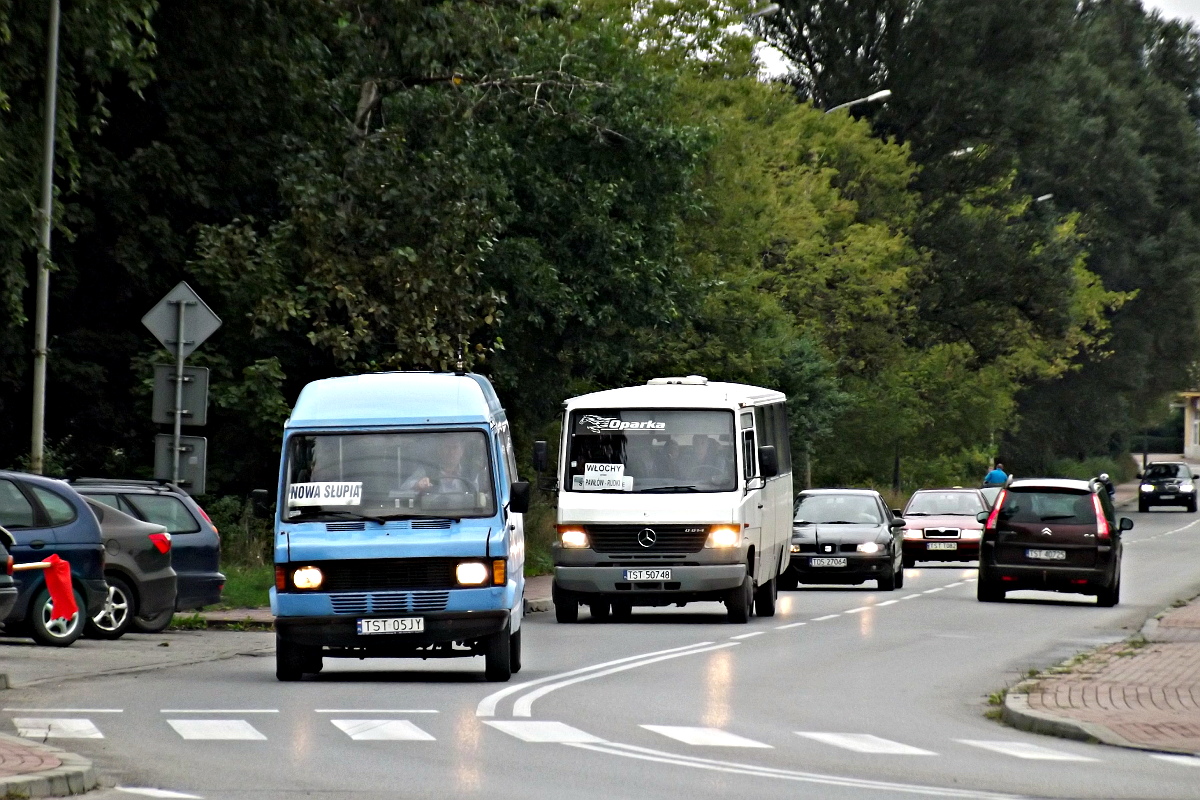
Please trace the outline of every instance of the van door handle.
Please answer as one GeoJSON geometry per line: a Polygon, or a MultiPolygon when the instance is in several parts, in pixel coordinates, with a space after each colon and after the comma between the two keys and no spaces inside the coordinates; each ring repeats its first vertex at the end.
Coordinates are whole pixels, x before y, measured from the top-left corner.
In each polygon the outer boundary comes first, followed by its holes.
{"type": "Polygon", "coordinates": [[[30,548],[39,550],[45,547],[46,543],[42,540],[34,540],[30,542],[30,548]]]}

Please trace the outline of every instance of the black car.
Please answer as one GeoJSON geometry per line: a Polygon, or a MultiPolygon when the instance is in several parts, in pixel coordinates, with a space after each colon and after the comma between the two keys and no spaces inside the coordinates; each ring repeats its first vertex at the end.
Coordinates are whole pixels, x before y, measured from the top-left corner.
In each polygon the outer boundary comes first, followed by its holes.
{"type": "Polygon", "coordinates": [[[1195,512],[1197,508],[1195,477],[1188,464],[1181,462],[1155,462],[1147,465],[1144,473],[1137,474],[1140,479],[1138,508],[1140,512],[1145,513],[1154,505],[1182,505],[1189,512],[1195,512]]]}
{"type": "Polygon", "coordinates": [[[898,535],[906,522],[901,518],[894,516],[878,492],[871,490],[847,489],[817,489],[803,491],[798,497],[794,515],[790,567],[781,577],[781,588],[795,588],[798,583],[819,584],[861,584],[867,580],[876,580],[881,590],[889,591],[903,586],[904,575],[902,546],[898,535]]]}
{"type": "Polygon", "coordinates": [[[11,552],[17,564],[42,561],[53,553],[70,563],[76,604],[82,613],[69,620],[51,619],[51,602],[43,573],[37,570],[16,572],[14,578],[19,590],[17,601],[4,620],[6,635],[28,634],[41,645],[68,646],[83,634],[85,620],[100,612],[109,593],[103,572],[105,556],[99,522],[83,498],[64,482],[26,473],[0,470],[0,523],[16,540],[11,552]]]}
{"type": "Polygon", "coordinates": [[[164,526],[171,535],[172,564],[177,576],[177,593],[174,607],[157,614],[134,617],[133,629],[143,632],[156,632],[164,629],[170,622],[173,612],[199,608],[219,602],[226,577],[219,571],[220,553],[220,538],[217,530],[201,507],[180,488],[168,482],[113,479],[79,478],[71,480],[72,486],[82,494],[144,521],[164,526]]]}
{"type": "Polygon", "coordinates": [[[15,604],[18,596],[18,588],[12,576],[14,563],[10,551],[15,545],[15,540],[8,531],[0,526],[0,621],[5,619],[15,604]]]}
{"type": "Polygon", "coordinates": [[[1133,528],[1132,520],[1116,517],[1114,507],[1102,482],[1096,480],[1035,479],[1015,481],[1002,491],[991,511],[981,512],[978,519],[985,523],[981,546],[977,590],[980,602],[1002,601],[1009,590],[1031,589],[1096,595],[1098,606],[1112,607],[1119,602],[1121,579],[1122,533],[1133,528]]]}

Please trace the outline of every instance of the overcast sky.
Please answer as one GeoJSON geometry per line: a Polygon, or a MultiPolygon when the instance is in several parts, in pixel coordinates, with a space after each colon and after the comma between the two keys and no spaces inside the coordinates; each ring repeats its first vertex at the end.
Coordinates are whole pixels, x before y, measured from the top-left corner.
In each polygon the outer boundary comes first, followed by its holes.
{"type": "Polygon", "coordinates": [[[1143,0],[1143,5],[1148,8],[1153,8],[1158,10],[1165,16],[1169,18],[1176,18],[1183,17],[1188,18],[1195,24],[1200,25],[1200,0],[1143,0]]]}

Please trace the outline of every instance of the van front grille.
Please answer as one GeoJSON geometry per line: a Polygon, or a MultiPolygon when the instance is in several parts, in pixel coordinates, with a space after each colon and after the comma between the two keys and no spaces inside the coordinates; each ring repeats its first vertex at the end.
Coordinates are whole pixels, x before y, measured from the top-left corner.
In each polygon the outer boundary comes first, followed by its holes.
{"type": "Polygon", "coordinates": [[[404,612],[428,612],[444,610],[449,601],[449,591],[441,592],[389,592],[333,594],[330,599],[334,612],[340,614],[354,614],[404,612]]]}
{"type": "Polygon", "coordinates": [[[631,555],[645,553],[693,553],[702,550],[708,535],[707,525],[588,525],[587,531],[593,551],[605,553],[617,553],[631,555]],[[653,537],[641,533],[646,530],[653,531],[653,537]],[[654,542],[648,546],[644,543],[652,538],[654,542]]]}
{"type": "Polygon", "coordinates": [[[433,589],[452,589],[456,587],[455,570],[461,559],[455,558],[436,557],[432,558],[352,559],[317,562],[310,562],[322,570],[325,580],[321,590],[328,592],[374,592],[392,590],[433,589]]]}

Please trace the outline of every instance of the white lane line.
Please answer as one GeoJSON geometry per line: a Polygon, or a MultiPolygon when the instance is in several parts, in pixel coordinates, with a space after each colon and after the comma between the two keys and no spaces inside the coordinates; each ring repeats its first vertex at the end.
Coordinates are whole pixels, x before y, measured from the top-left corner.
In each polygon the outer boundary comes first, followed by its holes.
{"type": "Polygon", "coordinates": [[[936,587],[925,591],[921,594],[929,594],[938,592],[942,591],[945,587],[936,587]]]}
{"type": "Polygon", "coordinates": [[[966,740],[958,739],[961,743],[1021,759],[1036,760],[1096,762],[1098,759],[1073,754],[1044,747],[1026,742],[966,740]]]}
{"type": "Polygon", "coordinates": [[[168,720],[168,722],[184,740],[264,740],[268,738],[244,720],[191,720],[168,720]]]}
{"type": "Polygon", "coordinates": [[[766,633],[763,631],[756,631],[730,637],[730,639],[735,640],[742,640],[754,637],[766,633]]]}
{"type": "Polygon", "coordinates": [[[822,621],[835,618],[840,616],[840,612],[835,614],[831,614],[815,618],[808,621],[822,621]]]}
{"type": "Polygon", "coordinates": [[[406,714],[436,714],[440,711],[425,709],[314,709],[314,713],[334,713],[357,714],[364,714],[368,713],[375,714],[383,713],[406,714]]]}
{"type": "Polygon", "coordinates": [[[775,630],[784,630],[806,625],[806,622],[798,622],[778,626],[776,626],[775,630]]]}
{"type": "Polygon", "coordinates": [[[483,717],[494,716],[499,702],[506,697],[521,691],[529,687],[588,672],[616,665],[661,655],[679,652],[713,644],[713,642],[703,642],[695,644],[627,657],[585,667],[510,686],[487,696],[480,701],[476,710],[476,716],[483,717]]]}
{"type": "Polygon", "coordinates": [[[879,602],[875,605],[879,607],[887,606],[898,603],[899,601],[895,599],[879,602]]]}
{"type": "Polygon", "coordinates": [[[74,708],[31,708],[5,707],[1,710],[8,712],[43,713],[65,713],[72,714],[95,713],[123,713],[123,709],[74,708]]]}
{"type": "Polygon", "coordinates": [[[938,755],[934,752],[868,734],[852,733],[810,732],[796,731],[797,735],[837,747],[862,753],[894,755],[912,755],[927,756],[938,755]]]}
{"type": "Polygon", "coordinates": [[[642,728],[693,746],[712,746],[773,749],[771,745],[766,744],[715,728],[701,727],[649,725],[643,724],[642,728]]]}
{"type": "Polygon", "coordinates": [[[963,583],[967,583],[974,582],[978,580],[977,576],[973,577],[968,577],[963,579],[963,583]]]}
{"type": "Polygon", "coordinates": [[[593,679],[667,660],[726,648],[739,646],[739,642],[728,642],[723,644],[664,655],[614,667],[597,672],[593,671],[583,675],[549,684],[527,693],[518,698],[514,704],[513,717],[532,717],[532,706],[534,702],[552,691],[584,681],[593,679]]]}
{"type": "Polygon", "coordinates": [[[874,606],[862,606],[845,611],[844,614],[852,614],[862,612],[868,610],[874,606]]]}
{"type": "Polygon", "coordinates": [[[755,766],[748,764],[681,755],[630,745],[610,744],[570,743],[570,747],[645,761],[723,773],[771,778],[813,784],[903,793],[926,796],[956,798],[967,800],[1017,800],[1021,796],[970,790],[897,783],[755,766]]]}
{"type": "Polygon", "coordinates": [[[78,739],[103,739],[103,735],[89,719],[29,718],[14,718],[13,722],[17,730],[17,735],[24,738],[39,739],[55,738],[78,739]]]}
{"type": "Polygon", "coordinates": [[[201,800],[203,796],[154,788],[132,787],[116,786],[114,790],[126,793],[143,796],[157,798],[175,798],[193,800],[201,800]]]}
{"type": "Polygon", "coordinates": [[[1200,767],[1200,758],[1194,756],[1171,754],[1163,754],[1151,754],[1152,758],[1166,762],[1185,766],[1196,767],[1200,767]]]}
{"type": "Polygon", "coordinates": [[[435,737],[426,732],[407,720],[345,720],[335,719],[330,721],[354,740],[424,741],[435,741],[435,737]]]}
{"type": "Polygon", "coordinates": [[[603,739],[563,723],[555,721],[500,721],[484,720],[486,724],[526,742],[537,743],[563,743],[567,744],[604,743],[603,739]]]}
{"type": "Polygon", "coordinates": [[[965,585],[963,581],[953,583],[949,584],[942,588],[951,588],[960,586],[965,585]]]}
{"type": "Polygon", "coordinates": [[[898,599],[902,601],[912,599],[920,597],[920,593],[913,593],[915,594],[910,594],[898,599]]]}
{"type": "Polygon", "coordinates": [[[279,709],[161,709],[159,713],[170,714],[189,714],[193,713],[212,714],[256,714],[279,713],[279,709]]]}

